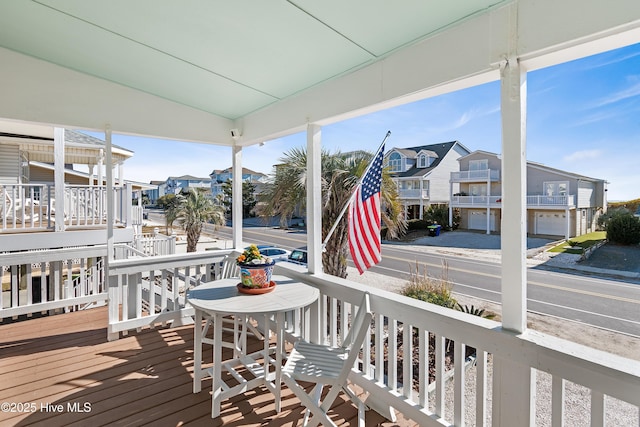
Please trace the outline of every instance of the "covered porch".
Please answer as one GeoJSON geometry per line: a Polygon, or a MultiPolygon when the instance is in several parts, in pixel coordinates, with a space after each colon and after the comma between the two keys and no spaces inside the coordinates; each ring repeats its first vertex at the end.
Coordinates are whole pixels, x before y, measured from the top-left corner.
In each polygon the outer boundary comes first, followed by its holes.
{"type": "MultiPolygon", "coordinates": [[[[11,4],[0,18],[2,102],[0,116],[11,120],[55,124],[58,144],[63,126],[104,131],[106,145],[107,215],[113,215],[112,132],[230,146],[234,174],[233,194],[241,199],[242,148],[302,131],[307,133],[307,223],[308,270],[283,267],[283,273],[320,289],[322,295],[303,338],[318,342],[337,343],[342,330],[334,315],[361,300],[362,286],[324,274],[321,266],[322,212],[320,164],[323,125],[490,81],[501,82],[502,146],[502,323],[439,308],[383,291],[371,291],[375,322],[358,366],[349,379],[373,397],[369,405],[382,412],[389,406],[418,425],[467,425],[469,413],[478,425],[536,425],[536,374],[541,371],[553,376],[553,396],[544,396],[553,408],[551,426],[565,424],[565,384],[572,381],[590,389],[590,425],[604,425],[610,397],[640,408],[640,368],[636,362],[528,330],[526,298],[526,72],[640,42],[640,6],[637,1],[623,0],[614,7],[600,2],[515,0],[469,2],[455,7],[448,2],[414,2],[405,7],[355,2],[352,9],[328,3],[286,2],[278,5],[231,3],[222,6],[198,1],[193,10],[166,3],[156,7],[141,3],[127,7],[127,22],[107,4],[24,2],[11,4]],[[454,398],[451,407],[445,408],[445,343],[453,345],[454,398]],[[464,383],[467,347],[476,349],[477,383],[469,387],[464,383]],[[433,353],[435,382],[429,381],[428,361],[433,353]],[[417,364],[408,363],[406,355],[416,354],[417,364]],[[493,371],[490,381],[486,366],[490,357],[493,371]],[[82,53],[73,56],[70,44],[82,53]],[[215,52],[198,50],[204,44],[215,52]],[[256,40],[266,42],[256,49],[256,40]]],[[[214,254],[152,257],[118,256],[113,221],[108,220],[103,257],[107,257],[108,288],[81,295],[62,294],[54,303],[12,310],[14,316],[76,304],[74,297],[108,302],[108,336],[116,344],[129,331],[188,321],[191,313],[172,278],[180,278],[185,286],[197,286],[210,272],[214,254]]],[[[233,248],[243,248],[242,205],[233,205],[233,248]]],[[[125,377],[142,383],[155,373],[153,364],[126,368],[125,377]]],[[[66,332],[59,333],[59,351],[77,354],[81,344],[66,332]]],[[[37,338],[18,328],[13,348],[37,338]]],[[[119,397],[115,389],[104,393],[102,400],[113,408],[119,397]]],[[[55,384],[83,379],[58,377],[55,384]]],[[[239,418],[226,421],[230,425],[245,425],[239,418]]],[[[187,409],[174,413],[181,418],[189,417],[187,409]]],[[[13,391],[7,391],[6,400],[17,399],[13,391]]],[[[143,403],[134,412],[148,414],[143,403]]],[[[141,339],[143,349],[154,345],[141,339]]],[[[241,398],[233,407],[245,404],[241,398]]]]}

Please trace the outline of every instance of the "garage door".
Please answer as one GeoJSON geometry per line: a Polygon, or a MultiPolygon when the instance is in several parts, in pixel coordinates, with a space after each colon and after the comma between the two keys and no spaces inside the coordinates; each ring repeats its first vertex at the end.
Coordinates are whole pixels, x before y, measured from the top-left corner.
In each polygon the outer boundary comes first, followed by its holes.
{"type": "Polygon", "coordinates": [[[565,213],[536,212],[536,234],[557,235],[564,236],[566,232],[566,222],[567,218],[565,213]]]}
{"type": "MultiPolygon", "coordinates": [[[[487,215],[486,210],[469,210],[469,223],[468,228],[475,230],[486,230],[487,224],[487,215]]],[[[495,214],[493,211],[490,216],[490,231],[496,231],[495,222],[495,214]]]]}

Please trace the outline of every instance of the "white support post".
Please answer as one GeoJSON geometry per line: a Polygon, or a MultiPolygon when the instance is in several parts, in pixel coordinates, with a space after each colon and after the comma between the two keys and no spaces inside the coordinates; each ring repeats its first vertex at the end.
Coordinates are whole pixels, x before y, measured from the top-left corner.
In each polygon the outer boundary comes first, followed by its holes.
{"type": "Polygon", "coordinates": [[[235,249],[239,249],[243,246],[242,241],[243,237],[242,228],[242,219],[243,221],[242,206],[242,147],[235,145],[232,148],[232,198],[233,202],[232,207],[232,232],[233,246],[235,249]]]}
{"type": "Polygon", "coordinates": [[[322,203],[321,170],[321,126],[310,123],[307,127],[307,187],[306,200],[307,210],[306,214],[307,234],[308,269],[310,273],[322,273],[322,203]]]}
{"type": "Polygon", "coordinates": [[[503,177],[502,181],[503,209],[501,232],[502,274],[501,292],[502,298],[503,328],[521,333],[526,329],[526,177],[526,74],[516,59],[512,57],[502,70],[501,77],[502,137],[502,165],[503,177]]]}
{"type": "Polygon", "coordinates": [[[55,206],[53,206],[57,215],[55,215],[55,232],[64,231],[65,226],[64,221],[64,210],[65,186],[64,165],[65,143],[65,132],[64,128],[56,128],[54,130],[54,188],[55,206]]]}
{"type": "Polygon", "coordinates": [[[450,228],[453,229],[453,209],[452,205],[453,197],[453,183],[450,179],[449,184],[449,199],[448,212],[449,216],[448,217],[448,223],[450,228]]]}
{"type": "MultiPolygon", "coordinates": [[[[516,48],[518,36],[518,10],[517,5],[509,9],[510,30],[508,36],[509,47],[507,60],[501,67],[502,156],[502,207],[501,246],[502,266],[501,283],[503,328],[518,333],[525,332],[527,315],[526,292],[527,288],[526,275],[526,94],[526,72],[518,62],[516,48]]],[[[522,426],[535,425],[535,411],[532,407],[535,403],[535,372],[529,367],[509,358],[494,357],[492,408],[493,424],[497,426],[522,426]]]]}
{"type": "Polygon", "coordinates": [[[118,183],[121,187],[124,183],[124,165],[122,162],[118,164],[118,183]]]}
{"type": "Polygon", "coordinates": [[[106,187],[107,209],[107,243],[108,253],[107,260],[113,260],[114,234],[114,230],[113,226],[114,220],[114,188],[113,171],[112,148],[112,134],[110,125],[105,125],[106,161],[106,187]]]}
{"type": "Polygon", "coordinates": [[[420,180],[419,191],[420,202],[420,206],[419,219],[422,220],[423,218],[424,201],[423,200],[423,180],[420,180]]]}
{"type": "Polygon", "coordinates": [[[490,209],[491,189],[490,172],[488,169],[487,184],[487,192],[486,190],[487,198],[487,206],[486,211],[487,217],[486,230],[486,234],[490,234],[491,232],[491,220],[490,216],[491,212],[490,209]]]}

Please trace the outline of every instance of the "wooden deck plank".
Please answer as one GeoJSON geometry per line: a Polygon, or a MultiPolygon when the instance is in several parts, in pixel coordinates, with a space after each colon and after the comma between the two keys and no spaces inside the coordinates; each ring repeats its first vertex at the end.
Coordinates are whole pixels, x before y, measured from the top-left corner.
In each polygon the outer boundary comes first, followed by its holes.
{"type": "MultiPolygon", "coordinates": [[[[276,414],[272,395],[264,388],[256,389],[222,402],[221,417],[211,420],[211,380],[204,380],[201,393],[192,394],[193,362],[193,326],[151,329],[132,334],[112,342],[106,340],[107,313],[104,308],[0,324],[0,401],[18,404],[36,404],[36,411],[0,412],[0,425],[42,425],[97,426],[101,425],[134,426],[154,425],[167,426],[181,425],[194,426],[292,426],[301,424],[304,409],[292,393],[284,386],[281,412],[276,414]],[[50,408],[62,408],[60,413],[50,408]]],[[[356,425],[357,409],[343,396],[339,396],[331,416],[338,425],[356,425]]],[[[367,425],[393,426],[413,426],[417,424],[402,419],[395,423],[387,422],[372,410],[366,413],[367,425]]],[[[202,359],[210,364],[212,359],[211,347],[205,346],[202,359]]],[[[251,344],[256,350],[262,347],[262,342],[254,339],[251,344]]],[[[223,353],[229,355],[230,350],[225,349],[223,353]]]]}

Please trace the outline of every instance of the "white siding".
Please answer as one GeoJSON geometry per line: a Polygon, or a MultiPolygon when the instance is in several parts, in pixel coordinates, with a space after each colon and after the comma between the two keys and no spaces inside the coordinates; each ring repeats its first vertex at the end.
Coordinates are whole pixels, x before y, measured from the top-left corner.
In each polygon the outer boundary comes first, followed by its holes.
{"type": "Polygon", "coordinates": [[[19,148],[17,145],[0,142],[0,183],[7,184],[16,184],[19,182],[20,170],[20,161],[19,148]]]}
{"type": "MultiPolygon", "coordinates": [[[[450,200],[450,184],[449,184],[451,172],[460,170],[460,164],[457,159],[461,157],[460,153],[454,149],[450,149],[434,170],[426,177],[429,181],[430,197],[429,203],[434,204],[448,204],[450,200]]],[[[457,184],[454,188],[454,193],[457,191],[457,184]]]]}

